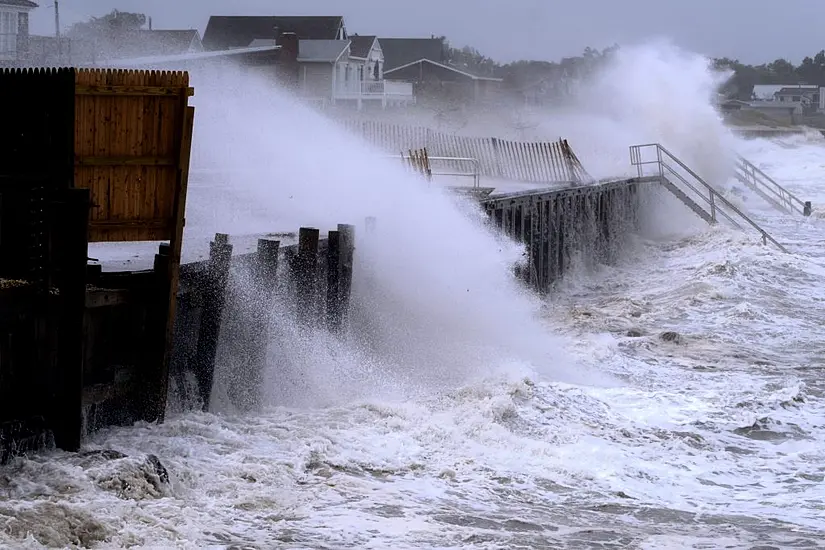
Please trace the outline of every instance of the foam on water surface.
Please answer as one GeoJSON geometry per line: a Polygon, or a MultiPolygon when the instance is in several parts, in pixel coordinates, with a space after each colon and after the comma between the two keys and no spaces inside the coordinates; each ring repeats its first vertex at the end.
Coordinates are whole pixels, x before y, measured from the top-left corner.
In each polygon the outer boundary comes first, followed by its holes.
{"type": "MultiPolygon", "coordinates": [[[[20,460],[0,470],[0,546],[19,548],[63,547],[74,544],[98,548],[527,548],[590,547],[687,548],[818,547],[825,492],[822,361],[825,223],[815,207],[825,203],[824,142],[814,136],[731,142],[738,151],[815,206],[812,218],[782,216],[746,193],[747,211],[792,250],[788,256],[760,243],[758,238],[722,226],[710,228],[691,222],[675,199],[660,193],[651,198],[648,228],[616,265],[590,273],[573,272],[544,304],[535,303],[509,282],[509,264],[520,252],[486,234],[449,198],[406,177],[396,168],[371,168],[361,147],[330,139],[327,145],[356,160],[340,173],[301,150],[301,139],[293,137],[258,146],[273,157],[264,169],[287,179],[303,172],[307,179],[263,189],[232,180],[228,209],[212,191],[194,202],[193,223],[206,237],[234,219],[239,234],[281,230],[284,225],[331,225],[377,214],[382,232],[357,250],[361,280],[354,297],[362,315],[381,320],[385,340],[398,346],[377,346],[378,357],[361,348],[335,347],[318,335],[290,351],[309,369],[295,386],[307,391],[297,396],[282,388],[260,413],[240,415],[228,410],[172,415],[165,424],[103,430],[89,438],[86,449],[117,449],[127,457],[84,459],[59,452],[20,460]],[[162,484],[146,453],[158,455],[171,480],[162,484]],[[366,185],[377,177],[394,191],[366,185]]],[[[629,124],[638,111],[616,105],[588,142],[608,166],[633,140],[662,141],[678,155],[703,159],[705,145],[692,148],[698,134],[717,144],[730,139],[724,129],[713,125],[699,92],[713,87],[694,58],[668,49],[638,52],[664,85],[678,73],[699,81],[681,104],[699,114],[676,113],[681,132],[656,120],[667,114],[648,104],[643,122],[619,135],[602,132],[609,125],[629,124]]],[[[704,158],[705,171],[726,186],[725,158],[704,158]]],[[[248,161],[242,146],[229,144],[236,174],[248,161]]],[[[272,364],[272,383],[284,385],[279,364],[272,364]]],[[[244,120],[256,132],[269,122],[244,120]]]]}

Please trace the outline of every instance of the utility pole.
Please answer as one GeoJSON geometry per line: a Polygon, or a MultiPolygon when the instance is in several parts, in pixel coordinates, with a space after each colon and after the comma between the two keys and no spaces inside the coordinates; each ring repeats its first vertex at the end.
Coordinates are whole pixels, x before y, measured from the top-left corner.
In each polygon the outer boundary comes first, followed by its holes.
{"type": "Polygon", "coordinates": [[[54,0],[55,24],[55,33],[57,49],[57,59],[59,65],[62,60],[62,50],[60,26],[59,7],[59,0],[54,0]]]}

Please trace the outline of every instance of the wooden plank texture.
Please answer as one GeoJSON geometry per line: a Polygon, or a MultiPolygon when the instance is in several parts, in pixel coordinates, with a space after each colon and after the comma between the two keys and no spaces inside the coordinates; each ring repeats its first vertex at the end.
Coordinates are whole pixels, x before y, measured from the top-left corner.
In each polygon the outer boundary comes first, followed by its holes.
{"type": "Polygon", "coordinates": [[[92,206],[90,217],[90,242],[113,241],[155,241],[180,239],[176,228],[183,223],[180,194],[186,190],[180,179],[183,161],[188,164],[190,140],[184,144],[188,99],[192,94],[187,73],[174,71],[78,70],[76,76],[74,176],[76,187],[90,189],[92,206]]]}

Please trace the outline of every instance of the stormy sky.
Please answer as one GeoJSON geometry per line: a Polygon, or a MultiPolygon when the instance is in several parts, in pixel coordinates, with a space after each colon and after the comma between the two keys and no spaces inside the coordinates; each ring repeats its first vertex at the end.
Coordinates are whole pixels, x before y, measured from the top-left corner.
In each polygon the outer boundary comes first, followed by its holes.
{"type": "MultiPolygon", "coordinates": [[[[65,27],[76,21],[105,14],[113,9],[142,12],[152,17],[155,28],[198,28],[203,34],[209,15],[343,15],[349,32],[400,37],[425,37],[431,35],[446,35],[453,46],[470,45],[500,62],[522,59],[558,60],[563,57],[580,54],[586,46],[602,49],[615,43],[628,44],[659,37],[669,38],[680,46],[706,55],[735,57],[746,63],[760,63],[782,57],[797,63],[806,55],[811,55],[825,48],[825,3],[821,0],[786,0],[780,3],[763,0],[487,0],[78,0],[60,0],[61,26],[65,27]]],[[[53,4],[45,0],[37,0],[42,6],[32,12],[32,33],[54,34],[53,4]]]]}

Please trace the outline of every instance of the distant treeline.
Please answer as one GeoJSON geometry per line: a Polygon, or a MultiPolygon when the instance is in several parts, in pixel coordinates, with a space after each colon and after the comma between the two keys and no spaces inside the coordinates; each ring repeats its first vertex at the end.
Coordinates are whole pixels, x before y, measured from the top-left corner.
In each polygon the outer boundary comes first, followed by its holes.
{"type": "Polygon", "coordinates": [[[445,45],[445,56],[451,65],[480,76],[491,76],[502,78],[506,87],[516,90],[524,89],[529,87],[540,86],[547,91],[563,91],[567,82],[581,79],[591,74],[618,49],[618,44],[602,50],[586,47],[582,55],[564,58],[558,62],[527,60],[522,60],[506,64],[500,64],[482,54],[474,48],[467,46],[460,48],[452,48],[446,38],[442,37],[445,45]]]}
{"type": "Polygon", "coordinates": [[[821,86],[825,86],[825,49],[811,57],[805,57],[800,65],[796,66],[792,63],[784,59],[778,59],[770,63],[754,66],[741,63],[737,60],[726,58],[714,59],[715,68],[734,71],[734,74],[722,91],[727,97],[750,101],[754,85],[761,84],[809,84],[821,86]]]}
{"type": "MultiPolygon", "coordinates": [[[[559,62],[533,61],[519,61],[507,64],[499,64],[470,47],[454,49],[445,41],[447,59],[455,66],[462,67],[477,74],[503,78],[507,87],[520,89],[540,83],[555,89],[566,80],[582,78],[591,73],[619,47],[615,46],[600,51],[588,47],[581,56],[566,58],[559,62]]],[[[733,71],[733,75],[720,91],[728,97],[746,100],[751,100],[754,84],[813,84],[825,87],[825,49],[812,56],[805,57],[798,66],[784,59],[758,65],[748,65],[731,58],[712,58],[713,68],[733,71]]]]}

